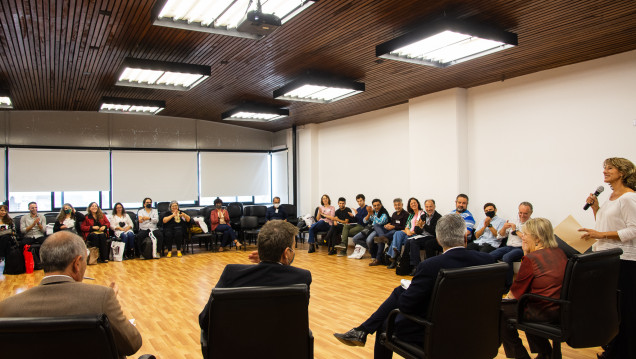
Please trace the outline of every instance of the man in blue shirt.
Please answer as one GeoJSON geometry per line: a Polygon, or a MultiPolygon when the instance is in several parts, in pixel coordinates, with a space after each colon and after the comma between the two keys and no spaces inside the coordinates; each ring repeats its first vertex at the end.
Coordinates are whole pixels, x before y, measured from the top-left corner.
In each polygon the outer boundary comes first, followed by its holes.
{"type": "Polygon", "coordinates": [[[475,241],[467,245],[467,249],[477,250],[483,252],[490,253],[499,247],[501,243],[501,238],[498,238],[498,232],[503,228],[505,221],[496,215],[497,210],[495,205],[492,203],[486,203],[484,206],[484,210],[486,217],[480,224],[475,233],[475,241]]]}
{"type": "Polygon", "coordinates": [[[279,207],[280,205],[280,198],[278,197],[274,197],[273,200],[273,206],[267,208],[266,215],[266,217],[267,221],[274,220],[285,220],[286,222],[287,216],[286,212],[283,209],[279,207]]]}
{"type": "Polygon", "coordinates": [[[340,250],[339,256],[346,256],[346,252],[348,245],[348,240],[349,236],[353,236],[362,231],[365,227],[369,218],[372,213],[372,207],[365,204],[365,196],[362,194],[357,194],[356,200],[360,207],[355,211],[355,215],[350,212],[351,219],[349,224],[345,224],[342,232],[340,244],[336,245],[335,248],[340,250]]]}
{"type": "Polygon", "coordinates": [[[466,224],[467,241],[472,241],[472,233],[475,223],[474,217],[472,216],[471,212],[467,210],[468,201],[469,201],[467,194],[459,194],[456,198],[456,209],[450,212],[460,214],[466,224]]]}

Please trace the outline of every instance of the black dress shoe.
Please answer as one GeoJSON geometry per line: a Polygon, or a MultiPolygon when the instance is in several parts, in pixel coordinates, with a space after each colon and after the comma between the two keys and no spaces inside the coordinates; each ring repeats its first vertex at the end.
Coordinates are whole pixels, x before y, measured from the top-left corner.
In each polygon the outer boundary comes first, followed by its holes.
{"type": "Polygon", "coordinates": [[[328,255],[335,255],[337,252],[335,248],[332,248],[328,253],[328,255]]]}
{"type": "Polygon", "coordinates": [[[414,267],[409,274],[409,276],[414,276],[416,272],[417,267],[414,267]]]}
{"type": "Polygon", "coordinates": [[[352,346],[358,346],[363,347],[365,346],[368,333],[360,330],[352,329],[345,333],[334,333],[334,336],[341,342],[347,345],[352,346]]]}
{"type": "Polygon", "coordinates": [[[310,244],[308,251],[308,253],[314,253],[316,250],[314,244],[310,244]]]}
{"type": "Polygon", "coordinates": [[[391,263],[387,266],[387,269],[395,269],[397,265],[397,259],[391,259],[391,263]]]}

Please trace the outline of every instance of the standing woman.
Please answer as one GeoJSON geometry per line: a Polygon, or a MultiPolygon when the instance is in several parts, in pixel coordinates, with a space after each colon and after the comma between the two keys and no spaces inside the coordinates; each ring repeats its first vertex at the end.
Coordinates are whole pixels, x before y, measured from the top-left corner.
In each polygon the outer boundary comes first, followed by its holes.
{"type": "Polygon", "coordinates": [[[210,214],[210,219],[211,227],[210,231],[222,232],[223,234],[221,245],[219,248],[219,252],[223,251],[225,247],[229,246],[233,241],[238,249],[243,245],[236,239],[236,235],[230,224],[230,219],[229,214],[226,209],[222,209],[223,201],[219,198],[215,198],[214,203],[215,209],[212,210],[210,214]]]}
{"type": "Polygon", "coordinates": [[[99,247],[99,256],[98,263],[107,263],[109,256],[109,249],[107,245],[108,235],[108,231],[110,224],[107,218],[99,207],[96,202],[91,202],[88,208],[88,212],[84,220],[81,225],[81,230],[85,240],[93,246],[99,247]]]}
{"type": "Polygon", "coordinates": [[[168,250],[167,256],[169,259],[172,255],[172,244],[176,242],[177,252],[177,258],[182,256],[181,250],[185,235],[187,235],[188,227],[191,218],[186,213],[179,210],[178,202],[174,200],[170,202],[169,211],[167,211],[162,214],[162,218],[165,244],[168,250]]]}
{"type": "Polygon", "coordinates": [[[76,211],[73,206],[69,203],[65,203],[59,213],[54,226],[53,231],[56,232],[63,230],[71,231],[76,234],[81,234],[81,223],[85,220],[85,216],[81,213],[76,211]]]}
{"type": "Polygon", "coordinates": [[[124,252],[124,258],[134,258],[134,241],[135,235],[133,231],[133,227],[134,225],[130,217],[126,212],[122,204],[119,202],[115,204],[110,221],[110,227],[112,231],[114,231],[115,236],[125,243],[124,252]]]}
{"type": "Polygon", "coordinates": [[[636,358],[636,230],[636,168],[632,162],[626,159],[613,157],[606,159],[603,164],[604,182],[609,184],[612,190],[609,200],[600,207],[597,197],[592,193],[586,200],[592,207],[596,221],[595,229],[580,228],[583,239],[596,239],[597,241],[593,246],[594,252],[613,248],[620,248],[624,251],[621,256],[618,288],[621,292],[620,300],[621,318],[618,334],[611,343],[605,347],[605,351],[599,358],[636,358]]]}
{"type": "Polygon", "coordinates": [[[316,220],[317,222],[312,225],[309,229],[309,237],[308,241],[309,245],[308,253],[312,253],[315,252],[315,233],[322,231],[329,231],[329,230],[333,224],[333,220],[335,215],[335,208],[331,206],[331,202],[330,197],[325,193],[321,198],[321,204],[318,209],[316,220]]]}
{"type": "Polygon", "coordinates": [[[4,205],[0,205],[0,258],[2,259],[6,257],[7,252],[10,247],[12,243],[12,238],[15,233],[15,225],[13,219],[9,216],[8,211],[8,206],[3,204],[4,205]]]}

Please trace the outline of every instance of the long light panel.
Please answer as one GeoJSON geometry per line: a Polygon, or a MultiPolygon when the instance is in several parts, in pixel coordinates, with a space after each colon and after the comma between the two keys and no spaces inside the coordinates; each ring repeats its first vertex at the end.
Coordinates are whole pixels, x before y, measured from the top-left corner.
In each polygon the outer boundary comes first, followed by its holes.
{"type": "Polygon", "coordinates": [[[274,108],[265,106],[253,105],[243,105],[235,108],[222,114],[222,120],[231,121],[265,122],[275,121],[289,116],[289,110],[282,108],[274,108]]]}
{"type": "Polygon", "coordinates": [[[302,76],[286,85],[274,91],[273,97],[280,100],[299,101],[309,102],[328,103],[334,102],[365,91],[365,87],[364,83],[357,82],[343,79],[317,75],[311,75],[307,76],[302,76]]]}
{"type": "Polygon", "coordinates": [[[165,109],[165,102],[163,101],[133,99],[110,97],[103,97],[101,101],[99,112],[106,113],[114,113],[139,114],[154,115],[165,109]]]}
{"type": "MultiPolygon", "coordinates": [[[[256,10],[257,2],[248,0],[168,0],[156,3],[154,25],[241,37],[247,38],[258,39],[263,36],[237,31],[238,26],[249,10],[256,10]]],[[[275,15],[280,18],[282,25],[313,4],[317,0],[262,0],[262,13],[275,15]]]]}
{"type": "Polygon", "coordinates": [[[208,66],[156,61],[135,59],[127,58],[123,64],[116,85],[121,86],[149,88],[188,91],[209,77],[212,69],[208,66]]]}
{"type": "Polygon", "coordinates": [[[397,38],[376,46],[376,56],[389,59],[438,67],[446,67],[506,49],[517,45],[518,41],[516,34],[483,25],[444,18],[426,24],[411,32],[397,38]]]}

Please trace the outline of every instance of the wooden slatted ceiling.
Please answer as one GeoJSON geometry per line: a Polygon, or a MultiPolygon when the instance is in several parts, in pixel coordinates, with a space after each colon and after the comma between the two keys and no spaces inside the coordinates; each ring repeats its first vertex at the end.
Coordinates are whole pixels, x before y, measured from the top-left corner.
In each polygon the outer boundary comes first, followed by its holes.
{"type": "Polygon", "coordinates": [[[153,26],[151,16],[155,0],[0,0],[0,87],[9,88],[16,110],[61,110],[98,111],[100,97],[109,96],[165,100],[168,106],[160,115],[220,121],[220,114],[243,101],[257,101],[290,107],[291,118],[266,124],[236,123],[243,126],[275,131],[297,124],[328,121],[402,103],[411,98],[454,87],[467,88],[548,69],[636,49],[636,1],[524,0],[429,1],[407,0],[321,0],[269,36],[259,41],[153,26]],[[445,14],[497,25],[520,35],[518,47],[443,69],[375,58],[375,46],[406,33],[417,21],[445,14]],[[126,57],[209,65],[212,69],[212,77],[189,92],[114,87],[118,70],[126,57]],[[366,82],[366,92],[332,104],[283,102],[272,99],[272,91],[292,80],[297,75],[309,69],[321,70],[366,82]]]}

